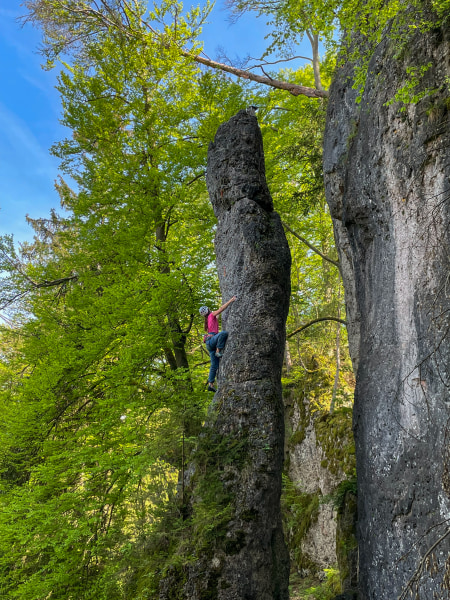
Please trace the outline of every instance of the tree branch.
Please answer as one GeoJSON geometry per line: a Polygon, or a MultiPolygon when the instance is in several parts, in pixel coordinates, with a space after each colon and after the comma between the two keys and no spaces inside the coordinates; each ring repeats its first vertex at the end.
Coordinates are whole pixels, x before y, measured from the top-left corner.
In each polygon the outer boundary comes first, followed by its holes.
{"type": "Polygon", "coordinates": [[[183,335],[187,335],[189,334],[193,324],[194,319],[194,315],[192,313],[190,316],[190,321],[188,326],[187,329],[182,331],[181,333],[185,334],[183,335]]]}
{"type": "Polygon", "coordinates": [[[418,566],[400,595],[398,600],[402,600],[406,599],[409,591],[413,595],[413,587],[416,586],[416,592],[418,588],[418,584],[424,570],[428,557],[432,554],[435,549],[450,533],[450,529],[447,530],[427,551],[420,561],[418,566]]]}
{"type": "Polygon", "coordinates": [[[9,318],[2,314],[0,314],[0,320],[3,320],[6,324],[8,327],[13,328],[14,326],[13,322],[9,318]]]}
{"type": "Polygon", "coordinates": [[[299,55],[297,55],[286,59],[282,59],[274,61],[267,61],[263,59],[250,58],[249,60],[260,60],[264,61],[260,64],[257,64],[247,68],[246,70],[250,70],[263,66],[271,65],[280,63],[285,62],[287,62],[298,59],[309,60],[307,61],[313,62],[313,59],[311,58],[299,55]]]}
{"type": "Polygon", "coordinates": [[[338,262],[325,255],[317,248],[293,230],[284,222],[282,222],[283,227],[291,233],[298,239],[303,243],[308,246],[311,250],[317,254],[323,259],[329,262],[335,266],[340,270],[340,266],[338,262]]]}
{"type": "Polygon", "coordinates": [[[318,318],[308,322],[287,335],[285,339],[288,339],[293,336],[308,328],[314,324],[325,321],[334,321],[340,323],[345,326],[348,325],[346,321],[337,317],[325,317],[321,318],[318,318]]]}
{"type": "MultiPolygon", "coordinates": [[[[165,33],[159,31],[133,9],[127,0],[118,0],[118,8],[126,7],[140,22],[165,48],[176,47],[181,55],[203,65],[229,73],[238,77],[279,89],[287,91],[295,96],[304,95],[311,98],[325,98],[329,95],[328,91],[321,89],[316,89],[296,84],[281,81],[257,75],[247,71],[194,54],[179,46],[177,40],[172,39],[165,33]]],[[[61,2],[60,7],[70,15],[75,16],[82,20],[94,22],[104,29],[117,29],[129,39],[143,33],[130,27],[129,21],[125,22],[118,17],[106,2],[104,10],[96,10],[88,5],[76,6],[71,3],[66,4],[61,2]]],[[[38,23],[45,28],[45,20],[36,9],[32,0],[25,0],[24,4],[29,9],[29,13],[23,20],[38,23]]],[[[58,44],[52,44],[58,47],[58,52],[61,51],[60,44],[62,40],[58,39],[58,44]]],[[[65,46],[70,46],[70,41],[66,37],[65,46]]],[[[91,36],[93,31],[89,30],[86,35],[91,36]]],[[[73,26],[71,34],[77,29],[73,26]]],[[[126,14],[125,9],[122,14],[126,14]]]]}
{"type": "Polygon", "coordinates": [[[254,74],[246,70],[238,68],[205,58],[199,55],[194,55],[185,50],[180,49],[180,53],[187,58],[190,58],[196,62],[212,68],[221,70],[241,78],[253,81],[279,89],[287,91],[295,96],[304,95],[311,98],[326,98],[330,94],[325,90],[319,90],[300,85],[269,78],[254,74]]]}
{"type": "Polygon", "coordinates": [[[36,283],[31,281],[32,285],[36,288],[48,287],[52,287],[58,285],[60,285],[69,281],[76,280],[78,279],[78,275],[74,275],[72,276],[66,277],[51,281],[44,280],[44,282],[40,283],[36,283]]]}
{"type": "Polygon", "coordinates": [[[189,186],[193,184],[196,181],[206,175],[206,169],[189,181],[184,183],[184,185],[189,186]]]}

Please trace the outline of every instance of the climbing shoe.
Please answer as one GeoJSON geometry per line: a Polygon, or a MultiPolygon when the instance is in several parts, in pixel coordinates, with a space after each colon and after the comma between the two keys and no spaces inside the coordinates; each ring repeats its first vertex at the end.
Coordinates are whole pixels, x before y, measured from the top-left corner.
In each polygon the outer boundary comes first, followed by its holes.
{"type": "Polygon", "coordinates": [[[212,384],[208,383],[207,387],[207,391],[215,393],[217,391],[212,384]]]}
{"type": "Polygon", "coordinates": [[[223,349],[218,349],[217,347],[215,354],[215,356],[219,358],[223,356],[223,349]]]}

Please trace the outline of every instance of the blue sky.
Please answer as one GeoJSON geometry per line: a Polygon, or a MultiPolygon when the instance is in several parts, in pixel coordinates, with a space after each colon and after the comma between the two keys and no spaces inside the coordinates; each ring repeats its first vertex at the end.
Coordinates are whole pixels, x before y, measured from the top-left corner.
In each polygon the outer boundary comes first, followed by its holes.
{"type": "MultiPolygon", "coordinates": [[[[40,42],[40,32],[28,25],[22,28],[17,19],[23,12],[19,0],[1,0],[0,18],[0,236],[11,232],[17,242],[32,239],[33,230],[26,224],[25,215],[29,214],[33,218],[48,216],[51,208],[59,209],[59,200],[53,186],[58,174],[58,160],[49,154],[50,146],[67,135],[67,131],[59,123],[61,108],[58,94],[54,88],[58,69],[48,72],[41,70],[42,58],[36,53],[40,42]]],[[[204,30],[205,50],[210,57],[215,58],[219,49],[223,49],[230,58],[250,56],[260,57],[265,47],[264,37],[267,32],[264,20],[250,15],[242,17],[236,24],[230,25],[228,12],[218,3],[210,17],[210,23],[204,30]]],[[[307,48],[299,53],[307,52],[307,48]]]]}

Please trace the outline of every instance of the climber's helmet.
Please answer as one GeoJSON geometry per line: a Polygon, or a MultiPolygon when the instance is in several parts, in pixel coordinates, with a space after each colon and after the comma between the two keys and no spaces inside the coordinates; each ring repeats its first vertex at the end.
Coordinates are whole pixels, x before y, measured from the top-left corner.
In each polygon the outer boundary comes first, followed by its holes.
{"type": "Polygon", "coordinates": [[[199,310],[200,315],[204,317],[206,317],[209,313],[210,312],[208,307],[206,306],[202,306],[199,310]]]}

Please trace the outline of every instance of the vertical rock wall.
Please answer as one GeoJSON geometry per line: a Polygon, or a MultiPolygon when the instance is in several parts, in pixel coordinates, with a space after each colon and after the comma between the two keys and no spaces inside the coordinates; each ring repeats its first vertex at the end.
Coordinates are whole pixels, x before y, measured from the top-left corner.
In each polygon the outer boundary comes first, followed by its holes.
{"type": "Polygon", "coordinates": [[[391,600],[401,598],[409,588],[419,599],[449,598],[448,583],[444,578],[449,551],[450,510],[447,453],[450,406],[450,280],[450,137],[448,79],[450,73],[449,28],[438,27],[426,34],[417,34],[399,59],[394,46],[385,40],[378,46],[370,65],[367,83],[361,104],[357,105],[350,66],[340,70],[332,87],[325,141],[325,173],[327,196],[334,223],[345,283],[351,353],[357,370],[354,418],[357,463],[360,564],[360,592],[362,600],[391,600]],[[432,63],[424,82],[437,93],[400,112],[397,105],[385,106],[404,81],[405,68],[432,63]]]}
{"type": "Polygon", "coordinates": [[[339,567],[342,576],[343,590],[354,589],[354,581],[350,579],[356,570],[349,552],[354,550],[355,544],[350,514],[352,507],[347,505],[343,496],[346,489],[353,489],[355,463],[353,438],[351,426],[351,408],[340,407],[331,414],[325,409],[321,410],[309,397],[302,385],[291,384],[284,392],[286,411],[286,450],[287,458],[285,472],[294,489],[287,486],[284,502],[285,533],[291,556],[291,568],[303,577],[312,575],[319,578],[324,575],[323,569],[339,567]]]}
{"type": "Polygon", "coordinates": [[[226,538],[240,540],[235,552],[223,555],[222,581],[229,587],[218,595],[222,599],[275,600],[288,599],[289,563],[281,526],[280,501],[284,435],[284,419],[281,386],[281,372],[285,341],[285,323],[288,312],[290,292],[290,253],[279,216],[273,209],[272,200],[266,183],[262,139],[256,117],[241,110],[237,115],[221,126],[208,152],[207,183],[210,197],[218,223],[215,241],[217,268],[224,301],[235,295],[239,298],[229,309],[226,321],[229,337],[220,368],[219,390],[215,397],[216,419],[214,429],[224,436],[229,436],[243,443],[240,467],[230,465],[224,478],[226,487],[234,497],[234,515],[228,527],[226,538]]]}
{"type": "Polygon", "coordinates": [[[290,295],[290,253],[278,213],[273,211],[272,200],[266,183],[262,139],[256,117],[243,110],[220,127],[208,152],[207,185],[217,219],[216,258],[223,301],[235,295],[239,298],[227,310],[226,324],[229,336],[224,356],[221,360],[218,389],[186,479],[186,492],[191,498],[186,504],[186,513],[192,524],[192,546],[198,536],[197,547],[189,549],[190,561],[179,568],[175,561],[160,586],[160,600],[288,600],[289,558],[282,531],[280,503],[284,437],[284,414],[281,386],[281,372],[285,342],[285,327],[290,295]]]}

